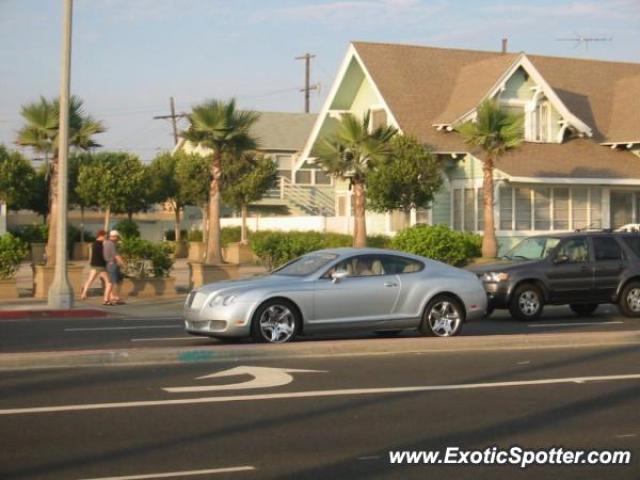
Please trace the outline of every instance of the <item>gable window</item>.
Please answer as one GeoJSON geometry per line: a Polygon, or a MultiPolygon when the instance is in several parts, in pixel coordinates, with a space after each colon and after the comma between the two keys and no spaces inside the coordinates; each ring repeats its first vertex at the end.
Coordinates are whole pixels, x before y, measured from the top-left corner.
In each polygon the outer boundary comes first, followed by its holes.
{"type": "Polygon", "coordinates": [[[387,127],[387,115],[385,109],[374,109],[370,111],[370,126],[372,131],[380,127],[387,127]]]}

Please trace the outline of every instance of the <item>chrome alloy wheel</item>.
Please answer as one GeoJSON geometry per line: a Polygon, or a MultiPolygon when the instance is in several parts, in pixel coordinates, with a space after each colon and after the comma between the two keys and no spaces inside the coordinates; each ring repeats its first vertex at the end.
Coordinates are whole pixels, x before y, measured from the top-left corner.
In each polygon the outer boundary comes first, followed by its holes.
{"type": "Polygon", "coordinates": [[[636,313],[640,313],[640,288],[633,288],[627,293],[626,300],[627,304],[630,310],[636,313]]]}
{"type": "Polygon", "coordinates": [[[455,305],[449,301],[443,300],[434,304],[429,312],[428,319],[429,324],[434,334],[442,337],[455,335],[461,324],[461,317],[460,313],[455,305]]]}
{"type": "Polygon", "coordinates": [[[532,290],[524,290],[520,295],[518,299],[518,305],[520,310],[524,315],[528,316],[532,316],[537,313],[541,306],[540,298],[536,292],[532,290]]]}
{"type": "Polygon", "coordinates": [[[262,337],[267,341],[271,343],[283,343],[291,339],[295,332],[296,322],[294,314],[286,305],[275,304],[268,307],[260,316],[258,324],[262,337]]]}

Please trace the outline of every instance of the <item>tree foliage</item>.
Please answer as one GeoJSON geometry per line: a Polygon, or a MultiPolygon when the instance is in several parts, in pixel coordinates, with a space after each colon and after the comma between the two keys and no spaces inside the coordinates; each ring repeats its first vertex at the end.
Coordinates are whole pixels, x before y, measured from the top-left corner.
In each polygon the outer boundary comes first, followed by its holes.
{"type": "Polygon", "coordinates": [[[30,200],[34,186],[36,172],[27,159],[18,152],[14,151],[10,152],[2,145],[0,145],[0,201],[6,204],[9,209],[16,210],[29,207],[30,200]]]}
{"type": "Polygon", "coordinates": [[[104,210],[109,209],[113,213],[126,213],[130,215],[137,212],[148,209],[151,203],[149,189],[148,172],[138,157],[132,154],[116,152],[101,152],[94,155],[91,162],[81,165],[79,169],[77,191],[83,199],[94,198],[97,206],[104,210]]]}
{"type": "Polygon", "coordinates": [[[269,189],[275,187],[277,179],[277,167],[272,159],[254,151],[250,151],[240,155],[223,155],[223,175],[225,187],[222,193],[222,199],[225,204],[239,209],[247,206],[252,202],[260,200],[269,189]]]}
{"type": "Polygon", "coordinates": [[[185,205],[191,205],[201,207],[205,206],[208,202],[209,198],[209,188],[211,177],[210,159],[194,154],[181,154],[180,159],[177,163],[175,172],[176,180],[180,189],[182,199],[185,205]]]}
{"type": "Polygon", "coordinates": [[[421,144],[414,137],[398,135],[391,141],[389,155],[385,161],[378,162],[368,175],[367,186],[368,208],[374,211],[383,212],[397,209],[407,211],[413,208],[427,208],[433,200],[435,194],[442,185],[442,164],[436,155],[421,144]]]}

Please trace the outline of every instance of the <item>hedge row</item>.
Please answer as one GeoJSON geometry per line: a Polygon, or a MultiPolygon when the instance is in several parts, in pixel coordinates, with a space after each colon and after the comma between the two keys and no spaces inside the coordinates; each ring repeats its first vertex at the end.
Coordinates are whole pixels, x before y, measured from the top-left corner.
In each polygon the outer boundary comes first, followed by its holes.
{"type": "Polygon", "coordinates": [[[0,236],[0,279],[9,279],[14,277],[22,260],[27,256],[28,250],[27,244],[22,240],[9,233],[0,236]]]}

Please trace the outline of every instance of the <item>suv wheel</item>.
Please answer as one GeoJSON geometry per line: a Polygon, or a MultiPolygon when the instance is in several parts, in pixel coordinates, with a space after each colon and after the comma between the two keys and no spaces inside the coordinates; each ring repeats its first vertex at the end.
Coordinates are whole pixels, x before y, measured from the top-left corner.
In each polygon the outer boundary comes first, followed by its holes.
{"type": "Polygon", "coordinates": [[[579,316],[589,316],[598,308],[598,304],[570,304],[569,306],[571,310],[579,316]]]}
{"type": "Polygon", "coordinates": [[[544,299],[541,290],[533,284],[524,284],[517,287],[510,300],[509,309],[512,317],[522,321],[529,321],[538,319],[542,313],[544,306],[544,299]]]}
{"type": "Polygon", "coordinates": [[[631,282],[625,286],[619,299],[618,306],[621,313],[628,317],[640,317],[640,282],[631,282]]]}

